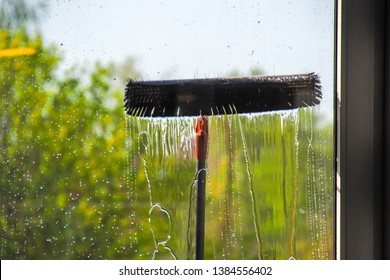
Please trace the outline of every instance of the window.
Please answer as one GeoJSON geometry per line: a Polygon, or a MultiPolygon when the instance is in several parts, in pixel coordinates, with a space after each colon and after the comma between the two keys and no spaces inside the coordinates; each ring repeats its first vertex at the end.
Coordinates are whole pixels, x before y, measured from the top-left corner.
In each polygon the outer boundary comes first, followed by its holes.
{"type": "Polygon", "coordinates": [[[42,1],[16,1],[2,0],[2,14],[11,15],[18,9],[24,10],[20,17],[4,17],[0,36],[1,92],[0,114],[1,124],[1,215],[2,239],[0,252],[1,258],[54,259],[193,259],[195,249],[196,195],[195,118],[184,117],[162,118],[145,118],[125,116],[123,112],[123,91],[128,78],[142,80],[202,79],[228,77],[291,75],[315,73],[320,79],[322,98],[319,105],[291,110],[250,114],[219,114],[209,117],[209,134],[206,166],[205,234],[204,257],[210,259],[335,259],[335,121],[334,98],[335,78],[335,1],[306,0],[302,1],[192,1],[84,1],[80,3],[65,1],[49,1],[45,9],[42,1]],[[6,55],[11,49],[16,55],[6,55]]]}
{"type": "MultiPolygon", "coordinates": [[[[139,5],[133,26],[146,26],[142,33],[134,30],[134,40],[149,54],[147,59],[163,61],[149,66],[147,80],[216,78],[226,76],[274,75],[316,72],[321,78],[323,98],[318,107],[264,114],[211,116],[209,120],[209,146],[207,164],[206,203],[205,259],[331,259],[335,257],[334,206],[334,145],[333,125],[334,29],[334,4],[312,1],[297,3],[262,1],[241,3],[230,1],[211,5],[180,3],[174,1],[160,3],[149,6],[139,5]],[[173,62],[175,71],[164,71],[173,62]],[[143,16],[151,10],[153,14],[148,17],[143,16]],[[145,39],[144,31],[151,35],[145,39]],[[182,43],[177,44],[178,34],[182,43]],[[157,26],[156,22],[168,23],[157,26]]],[[[134,243],[137,258],[172,258],[185,259],[194,257],[195,223],[196,171],[194,118],[145,118],[131,117],[128,121],[130,161],[135,168],[129,168],[130,186],[138,195],[132,205],[148,205],[142,212],[134,208],[134,231],[138,233],[134,243]],[[137,239],[141,235],[149,240],[149,247],[137,239]],[[150,222],[137,225],[137,219],[150,222]]]]}

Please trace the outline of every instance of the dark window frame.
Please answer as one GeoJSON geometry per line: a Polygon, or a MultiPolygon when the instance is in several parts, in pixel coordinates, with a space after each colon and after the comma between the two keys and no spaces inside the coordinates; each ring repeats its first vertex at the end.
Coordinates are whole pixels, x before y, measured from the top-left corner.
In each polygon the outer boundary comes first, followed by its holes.
{"type": "Polygon", "coordinates": [[[338,232],[341,245],[336,249],[341,259],[377,259],[390,258],[390,176],[389,172],[385,172],[390,166],[390,106],[390,87],[389,83],[390,73],[387,69],[390,64],[389,45],[390,25],[389,21],[390,7],[386,0],[339,0],[337,12],[342,16],[338,18],[341,34],[336,38],[340,38],[341,48],[337,50],[341,57],[336,57],[338,64],[336,76],[337,80],[337,89],[341,91],[341,100],[337,99],[337,136],[336,140],[337,154],[337,175],[340,179],[336,189],[341,190],[340,208],[336,211],[340,218],[338,232]]]}

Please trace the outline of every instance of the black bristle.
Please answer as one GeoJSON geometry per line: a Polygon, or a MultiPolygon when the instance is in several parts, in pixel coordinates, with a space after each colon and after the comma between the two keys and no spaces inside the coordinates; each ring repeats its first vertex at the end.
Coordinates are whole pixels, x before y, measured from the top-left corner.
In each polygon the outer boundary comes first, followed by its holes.
{"type": "Polygon", "coordinates": [[[293,109],[303,107],[318,105],[322,99],[321,87],[318,75],[311,73],[296,75],[255,77],[204,79],[180,80],[150,81],[128,81],[125,92],[124,105],[126,114],[144,117],[166,117],[210,115],[242,113],[250,113],[293,109]]]}

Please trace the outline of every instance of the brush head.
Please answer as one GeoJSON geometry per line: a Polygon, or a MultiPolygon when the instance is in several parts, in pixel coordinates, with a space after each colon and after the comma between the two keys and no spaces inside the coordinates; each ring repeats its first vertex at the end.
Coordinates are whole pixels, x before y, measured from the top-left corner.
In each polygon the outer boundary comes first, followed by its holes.
{"type": "Polygon", "coordinates": [[[251,113],[284,110],[316,105],[320,103],[322,96],[319,78],[315,73],[310,74],[235,78],[200,79],[178,80],[148,81],[136,81],[130,80],[126,86],[124,104],[126,113],[133,116],[148,117],[168,117],[251,113]]]}

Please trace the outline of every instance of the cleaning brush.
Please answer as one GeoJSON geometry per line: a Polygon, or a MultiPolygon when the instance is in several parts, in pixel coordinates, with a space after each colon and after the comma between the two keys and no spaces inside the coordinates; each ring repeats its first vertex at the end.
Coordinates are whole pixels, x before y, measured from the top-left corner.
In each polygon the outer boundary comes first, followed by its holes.
{"type": "Polygon", "coordinates": [[[316,105],[320,103],[322,97],[319,79],[315,73],[310,74],[275,76],[232,78],[175,80],[149,81],[129,81],[126,87],[125,100],[125,112],[130,115],[144,117],[169,117],[184,116],[215,115],[241,113],[250,113],[292,109],[316,105]]]}

